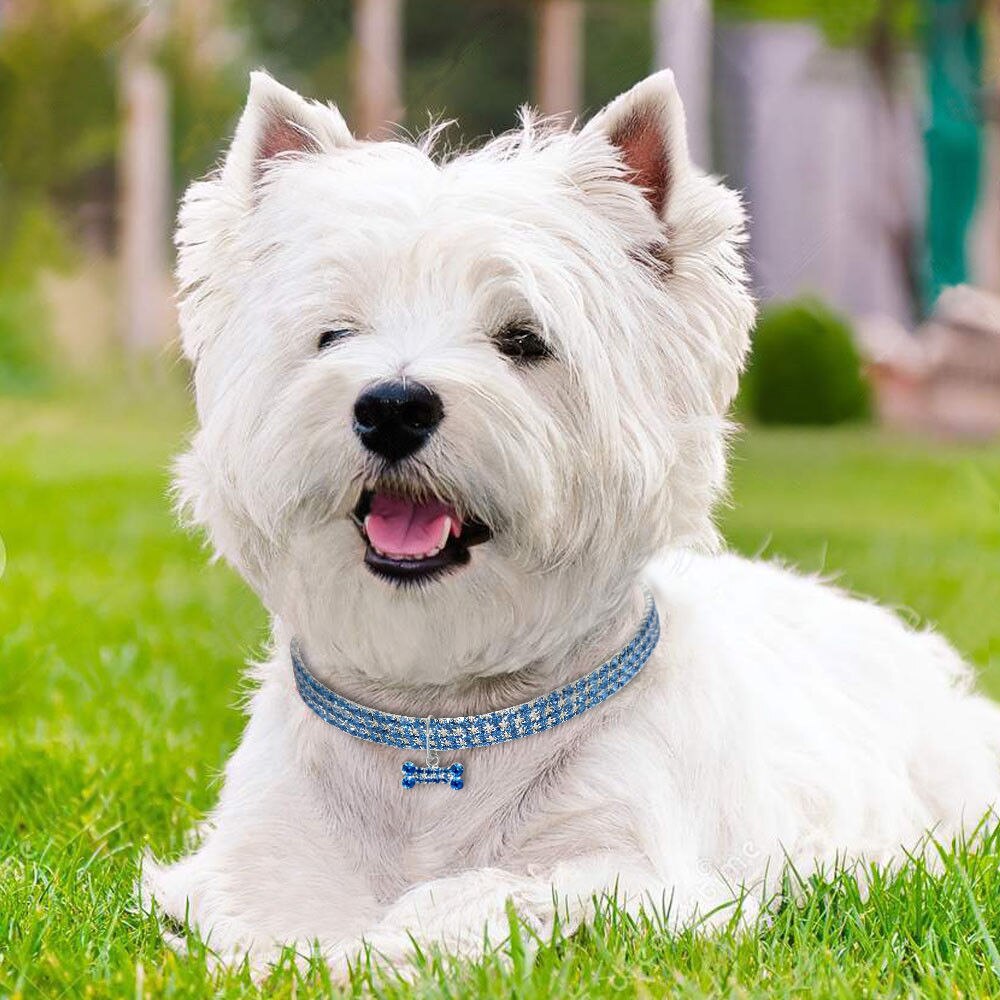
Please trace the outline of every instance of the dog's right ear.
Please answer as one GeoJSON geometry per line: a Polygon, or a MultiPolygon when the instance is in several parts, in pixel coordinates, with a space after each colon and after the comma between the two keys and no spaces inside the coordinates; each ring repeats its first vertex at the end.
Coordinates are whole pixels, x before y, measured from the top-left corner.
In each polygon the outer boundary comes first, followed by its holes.
{"type": "Polygon", "coordinates": [[[294,155],[325,152],[358,145],[336,106],[306,100],[294,91],[280,84],[264,71],[251,72],[248,99],[222,170],[222,181],[251,190],[267,165],[280,158],[294,155]]]}
{"type": "Polygon", "coordinates": [[[268,166],[292,157],[334,152],[359,145],[336,107],[308,101],[262,72],[253,72],[247,102],[221,170],[189,185],[181,205],[175,239],[178,250],[177,269],[182,350],[197,365],[206,344],[217,336],[226,312],[227,276],[236,271],[231,260],[233,238],[252,207],[256,187],[268,166]],[[212,302],[220,304],[215,311],[207,307],[212,302]]]}

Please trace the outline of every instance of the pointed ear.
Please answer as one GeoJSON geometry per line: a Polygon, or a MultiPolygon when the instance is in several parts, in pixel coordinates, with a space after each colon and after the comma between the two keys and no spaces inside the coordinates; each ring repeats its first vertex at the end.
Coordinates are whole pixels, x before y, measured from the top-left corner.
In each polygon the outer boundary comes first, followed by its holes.
{"type": "Polygon", "coordinates": [[[251,72],[248,98],[223,168],[223,180],[235,183],[242,183],[250,187],[258,180],[265,166],[283,155],[325,152],[357,144],[336,106],[306,100],[262,71],[251,72]]]}
{"type": "Polygon", "coordinates": [[[619,151],[633,183],[640,187],[657,215],[662,218],[677,181],[690,167],[683,108],[671,70],[664,70],[650,76],[611,102],[590,121],[583,130],[585,134],[601,133],[619,151]]]}

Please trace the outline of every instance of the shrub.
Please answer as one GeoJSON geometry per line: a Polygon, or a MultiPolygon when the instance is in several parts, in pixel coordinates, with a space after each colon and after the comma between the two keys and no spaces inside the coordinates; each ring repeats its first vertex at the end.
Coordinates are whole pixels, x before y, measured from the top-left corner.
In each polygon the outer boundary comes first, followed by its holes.
{"type": "Polygon", "coordinates": [[[871,396],[849,324],[817,300],[805,299],[763,310],[754,334],[750,365],[744,379],[741,404],[748,416],[766,424],[794,424],[827,425],[870,418],[871,396]]]}

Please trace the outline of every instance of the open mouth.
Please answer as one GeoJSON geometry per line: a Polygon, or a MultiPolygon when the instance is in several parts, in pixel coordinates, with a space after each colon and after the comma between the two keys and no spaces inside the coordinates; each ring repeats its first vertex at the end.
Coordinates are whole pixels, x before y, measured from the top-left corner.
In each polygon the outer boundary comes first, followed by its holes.
{"type": "Polygon", "coordinates": [[[369,569],[377,575],[396,583],[424,582],[445,572],[466,565],[470,558],[469,548],[490,540],[492,534],[486,525],[474,519],[463,519],[450,504],[436,499],[417,499],[377,490],[364,490],[352,516],[366,544],[364,560],[369,569]]]}

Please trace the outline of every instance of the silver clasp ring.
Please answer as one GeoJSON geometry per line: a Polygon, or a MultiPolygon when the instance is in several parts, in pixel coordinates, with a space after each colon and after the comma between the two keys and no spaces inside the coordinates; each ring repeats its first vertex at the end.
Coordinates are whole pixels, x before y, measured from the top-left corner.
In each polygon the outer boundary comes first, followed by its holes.
{"type": "Polygon", "coordinates": [[[431,743],[431,728],[434,718],[429,716],[424,719],[425,725],[425,755],[427,767],[437,767],[439,764],[439,755],[438,751],[431,743]]]}

